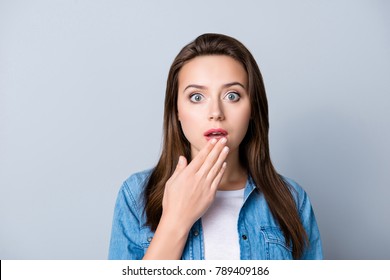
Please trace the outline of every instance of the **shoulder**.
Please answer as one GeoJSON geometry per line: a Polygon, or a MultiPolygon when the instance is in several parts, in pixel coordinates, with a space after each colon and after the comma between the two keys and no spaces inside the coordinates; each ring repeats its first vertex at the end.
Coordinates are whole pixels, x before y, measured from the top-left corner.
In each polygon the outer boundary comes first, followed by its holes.
{"type": "Polygon", "coordinates": [[[125,180],[121,188],[121,191],[123,191],[129,195],[133,198],[137,200],[141,197],[144,189],[153,170],[154,169],[148,169],[146,170],[134,173],[125,180]]]}
{"type": "Polygon", "coordinates": [[[146,170],[139,172],[135,173],[128,177],[123,183],[119,191],[117,201],[117,209],[131,209],[140,215],[140,209],[143,209],[144,200],[143,197],[143,193],[149,177],[153,169],[148,169],[150,170],[146,170]]]}
{"type": "Polygon", "coordinates": [[[299,211],[299,213],[304,206],[308,203],[310,204],[307,193],[306,192],[302,186],[292,179],[281,175],[281,177],[283,180],[288,186],[289,187],[295,201],[297,205],[297,207],[299,211]]]}

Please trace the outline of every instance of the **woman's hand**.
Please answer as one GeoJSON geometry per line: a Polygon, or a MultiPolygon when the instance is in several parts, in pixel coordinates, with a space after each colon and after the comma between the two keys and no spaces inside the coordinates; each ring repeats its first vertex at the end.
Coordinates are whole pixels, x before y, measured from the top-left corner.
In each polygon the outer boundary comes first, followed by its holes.
{"type": "Polygon", "coordinates": [[[218,141],[215,139],[210,140],[207,144],[192,161],[188,166],[185,157],[181,156],[173,175],[166,183],[162,205],[163,205],[163,212],[152,241],[143,259],[180,259],[187,239],[189,231],[196,220],[200,218],[207,210],[215,198],[215,194],[224,172],[226,165],[225,160],[229,151],[226,145],[226,138],[223,138],[218,141]]]}
{"type": "Polygon", "coordinates": [[[224,172],[226,165],[225,161],[230,149],[226,145],[226,138],[221,138],[217,143],[217,139],[210,140],[207,144],[192,161],[188,166],[185,157],[180,156],[176,169],[171,178],[167,181],[162,204],[163,208],[163,216],[177,222],[184,227],[189,230],[197,219],[199,219],[207,210],[215,198],[215,194],[224,172]]]}

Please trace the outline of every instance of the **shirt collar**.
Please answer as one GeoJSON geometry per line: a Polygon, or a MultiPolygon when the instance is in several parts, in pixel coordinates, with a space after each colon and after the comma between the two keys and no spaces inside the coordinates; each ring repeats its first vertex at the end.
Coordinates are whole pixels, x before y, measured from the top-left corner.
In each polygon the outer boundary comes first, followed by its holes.
{"type": "Polygon", "coordinates": [[[250,194],[256,189],[255,183],[254,182],[251,176],[249,174],[248,177],[245,188],[244,193],[244,203],[245,203],[250,194]]]}

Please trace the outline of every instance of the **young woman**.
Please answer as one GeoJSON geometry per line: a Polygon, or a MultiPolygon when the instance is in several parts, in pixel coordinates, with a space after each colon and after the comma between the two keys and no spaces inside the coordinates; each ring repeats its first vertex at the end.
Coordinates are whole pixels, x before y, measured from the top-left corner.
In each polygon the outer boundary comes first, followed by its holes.
{"type": "Polygon", "coordinates": [[[261,74],[255,60],[246,47],[234,38],[218,34],[203,34],[182,49],[173,62],[168,76],[164,112],[164,139],[161,157],[153,169],[134,174],[124,182],[119,192],[115,208],[109,254],[109,259],[322,259],[322,250],[320,236],[315,217],[308,197],[302,188],[293,181],[278,174],[271,163],[268,139],[268,108],[265,90],[261,74]]]}

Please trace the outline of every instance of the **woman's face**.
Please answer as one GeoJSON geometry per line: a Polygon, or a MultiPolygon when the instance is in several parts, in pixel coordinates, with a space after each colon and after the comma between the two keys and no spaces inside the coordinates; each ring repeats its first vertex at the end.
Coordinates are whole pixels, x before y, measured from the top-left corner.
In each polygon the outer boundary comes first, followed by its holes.
{"type": "Polygon", "coordinates": [[[240,63],[229,56],[221,55],[208,55],[204,56],[199,56],[185,63],[179,72],[178,81],[178,115],[181,126],[185,136],[191,145],[192,158],[201,150],[210,139],[225,137],[231,153],[238,152],[238,148],[247,131],[251,114],[250,109],[250,102],[248,92],[248,79],[246,71],[240,63]]]}

